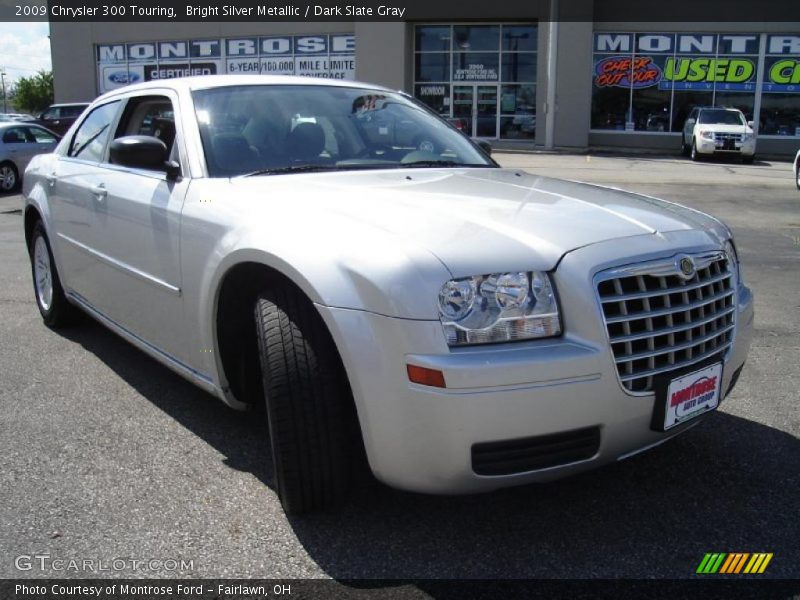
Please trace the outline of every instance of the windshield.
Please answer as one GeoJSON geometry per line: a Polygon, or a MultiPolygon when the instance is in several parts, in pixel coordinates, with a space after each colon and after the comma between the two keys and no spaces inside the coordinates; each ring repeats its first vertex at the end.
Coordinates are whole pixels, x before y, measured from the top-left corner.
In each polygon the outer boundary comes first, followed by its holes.
{"type": "Polygon", "coordinates": [[[406,168],[429,166],[494,167],[493,163],[465,137],[436,116],[401,94],[368,89],[315,85],[246,85],[212,88],[193,92],[197,118],[210,177],[221,177],[254,174],[271,174],[323,170],[355,170],[375,168],[406,168]]]}
{"type": "Polygon", "coordinates": [[[700,112],[699,119],[699,124],[712,124],[735,125],[744,125],[745,123],[744,119],[741,113],[737,111],[718,109],[713,110],[704,110],[700,112]]]}

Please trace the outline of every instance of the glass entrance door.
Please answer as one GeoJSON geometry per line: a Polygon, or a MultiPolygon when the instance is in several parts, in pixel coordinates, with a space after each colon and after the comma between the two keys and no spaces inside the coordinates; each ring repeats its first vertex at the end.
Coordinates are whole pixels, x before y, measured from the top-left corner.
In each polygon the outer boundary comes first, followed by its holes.
{"type": "Polygon", "coordinates": [[[459,127],[466,133],[472,137],[483,138],[497,138],[498,85],[453,85],[452,102],[453,118],[459,120],[459,127]]]}

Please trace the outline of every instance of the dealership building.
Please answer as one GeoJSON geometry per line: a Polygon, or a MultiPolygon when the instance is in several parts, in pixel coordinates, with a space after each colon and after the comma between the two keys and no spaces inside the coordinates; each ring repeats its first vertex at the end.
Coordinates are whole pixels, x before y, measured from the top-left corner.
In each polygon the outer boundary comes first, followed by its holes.
{"type": "Polygon", "coordinates": [[[570,16],[553,22],[547,17],[555,2],[540,1],[486,4],[485,16],[470,14],[468,20],[458,21],[452,12],[418,22],[318,21],[50,23],[56,102],[89,101],[101,93],[134,82],[197,74],[228,73],[288,74],[367,81],[409,92],[475,137],[490,140],[495,146],[522,148],[643,148],[678,152],[684,120],[694,105],[716,105],[740,108],[758,130],[758,154],[794,155],[800,146],[800,22],[629,22],[621,4],[590,0],[569,3],[570,16]]]}

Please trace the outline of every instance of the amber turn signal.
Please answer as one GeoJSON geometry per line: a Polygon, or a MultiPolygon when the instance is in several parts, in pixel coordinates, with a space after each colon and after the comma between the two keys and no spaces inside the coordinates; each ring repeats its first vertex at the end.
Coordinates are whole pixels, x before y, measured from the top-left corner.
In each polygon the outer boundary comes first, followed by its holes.
{"type": "Polygon", "coordinates": [[[433,387],[446,388],[444,375],[441,371],[412,365],[407,365],[407,369],[409,380],[414,383],[433,387]]]}

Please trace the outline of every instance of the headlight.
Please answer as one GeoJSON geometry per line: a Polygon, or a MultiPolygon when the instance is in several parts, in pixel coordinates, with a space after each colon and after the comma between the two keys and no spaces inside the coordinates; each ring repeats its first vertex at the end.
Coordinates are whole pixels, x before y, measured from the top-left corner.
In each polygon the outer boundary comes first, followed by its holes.
{"type": "Polygon", "coordinates": [[[731,265],[733,272],[735,273],[737,282],[741,281],[738,255],[734,245],[732,239],[728,239],[723,245],[723,249],[731,265]]]}
{"type": "Polygon", "coordinates": [[[713,132],[709,131],[701,131],[700,133],[700,137],[704,139],[711,140],[713,140],[713,132]]]}
{"type": "Polygon", "coordinates": [[[439,293],[439,312],[448,345],[453,346],[511,341],[555,336],[561,333],[560,317],[556,298],[549,276],[543,272],[508,272],[450,280],[443,285],[439,293]]]}
{"type": "Polygon", "coordinates": [[[746,132],[743,137],[744,142],[745,141],[749,141],[755,139],[755,135],[754,132],[746,132]]]}

